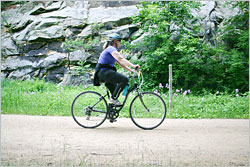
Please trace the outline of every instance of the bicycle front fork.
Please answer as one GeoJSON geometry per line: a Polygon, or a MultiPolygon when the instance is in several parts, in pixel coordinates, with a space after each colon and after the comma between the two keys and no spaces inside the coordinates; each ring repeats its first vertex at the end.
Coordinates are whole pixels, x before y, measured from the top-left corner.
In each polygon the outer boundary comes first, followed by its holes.
{"type": "Polygon", "coordinates": [[[142,98],[143,94],[142,96],[142,93],[138,92],[140,91],[137,91],[139,98],[142,104],[146,110],[146,111],[150,112],[150,111],[145,104],[142,98]]]}

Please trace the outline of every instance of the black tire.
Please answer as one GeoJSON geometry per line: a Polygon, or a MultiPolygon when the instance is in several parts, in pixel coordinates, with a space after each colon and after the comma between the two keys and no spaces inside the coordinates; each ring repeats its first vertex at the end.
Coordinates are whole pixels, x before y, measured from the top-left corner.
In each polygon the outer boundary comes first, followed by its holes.
{"type": "Polygon", "coordinates": [[[106,120],[107,116],[108,106],[106,100],[98,93],[94,91],[85,91],[87,92],[83,92],[76,96],[72,104],[71,109],[72,116],[75,122],[80,126],[86,128],[95,128],[99,126],[106,120]],[[95,106],[90,110],[88,109],[92,106],[95,106]],[[97,111],[103,111],[101,112],[95,112],[97,111]]]}
{"type": "Polygon", "coordinates": [[[159,95],[152,92],[142,92],[141,94],[136,96],[132,101],[129,108],[130,116],[133,122],[136,126],[145,130],[151,130],[161,125],[164,120],[166,116],[167,111],[165,102],[164,101],[159,95]],[[143,103],[141,101],[142,99],[143,103]],[[149,111],[146,110],[149,109],[149,111]]]}

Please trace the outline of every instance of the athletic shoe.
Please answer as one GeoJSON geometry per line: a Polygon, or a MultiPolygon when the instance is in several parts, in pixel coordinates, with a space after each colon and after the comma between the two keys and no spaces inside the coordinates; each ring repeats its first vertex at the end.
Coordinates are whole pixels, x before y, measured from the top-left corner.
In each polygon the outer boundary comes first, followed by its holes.
{"type": "Polygon", "coordinates": [[[123,104],[117,100],[110,98],[109,100],[109,104],[113,104],[117,106],[121,106],[123,104]]]}

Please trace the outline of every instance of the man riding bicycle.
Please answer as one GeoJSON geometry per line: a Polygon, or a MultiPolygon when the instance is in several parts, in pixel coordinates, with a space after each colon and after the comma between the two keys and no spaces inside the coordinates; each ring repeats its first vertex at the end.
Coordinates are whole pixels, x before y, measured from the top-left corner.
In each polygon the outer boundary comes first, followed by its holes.
{"type": "Polygon", "coordinates": [[[109,100],[109,104],[119,105],[123,105],[117,100],[120,94],[128,83],[129,79],[124,75],[120,73],[118,73],[116,69],[114,64],[116,63],[123,68],[128,71],[132,72],[134,71],[129,68],[130,67],[134,68],[137,69],[141,68],[139,64],[135,65],[130,62],[126,59],[121,56],[117,49],[121,46],[121,39],[122,39],[119,34],[114,33],[108,36],[108,41],[104,44],[103,49],[104,49],[102,53],[101,53],[97,64],[95,69],[94,80],[94,84],[95,86],[99,86],[101,82],[105,82],[105,86],[109,89],[112,95],[110,99],[109,100]]]}

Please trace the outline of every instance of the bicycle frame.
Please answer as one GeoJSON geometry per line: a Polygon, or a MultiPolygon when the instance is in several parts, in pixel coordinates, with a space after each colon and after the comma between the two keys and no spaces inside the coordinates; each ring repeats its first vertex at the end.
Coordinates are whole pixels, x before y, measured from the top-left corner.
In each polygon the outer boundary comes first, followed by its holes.
{"type": "MultiPolygon", "coordinates": [[[[118,111],[121,111],[126,103],[127,100],[129,95],[132,91],[136,90],[136,91],[139,95],[139,89],[136,82],[132,85],[134,86],[131,86],[128,90],[124,100],[123,101],[121,106],[113,106],[119,108],[118,111]]],[[[102,95],[100,99],[95,105],[91,106],[93,107],[101,101],[101,99],[104,99],[107,95],[109,99],[110,98],[110,94],[108,89],[107,88],[107,92],[103,97],[102,95]]],[[[95,111],[94,109],[93,111],[95,111]]]]}
{"type": "MultiPolygon", "coordinates": [[[[129,88],[128,89],[127,93],[124,100],[123,101],[121,106],[110,105],[109,103],[109,107],[113,107],[120,108],[116,111],[119,112],[122,110],[126,103],[129,95],[132,91],[136,90],[137,93],[140,99],[140,100],[147,111],[149,111],[149,109],[148,109],[143,101],[141,96],[140,95],[140,91],[139,91],[141,84],[142,86],[143,80],[142,78],[142,83],[138,86],[137,82],[135,80],[135,72],[133,77],[134,79],[134,84],[129,88]]],[[[95,107],[103,98],[104,100],[107,95],[109,99],[110,97],[110,96],[108,88],[106,86],[107,91],[106,89],[107,93],[105,95],[100,97],[99,101],[95,102],[97,103],[95,104],[88,109],[90,109],[95,112],[105,113],[106,112],[95,110],[92,109],[95,107]]]]}

